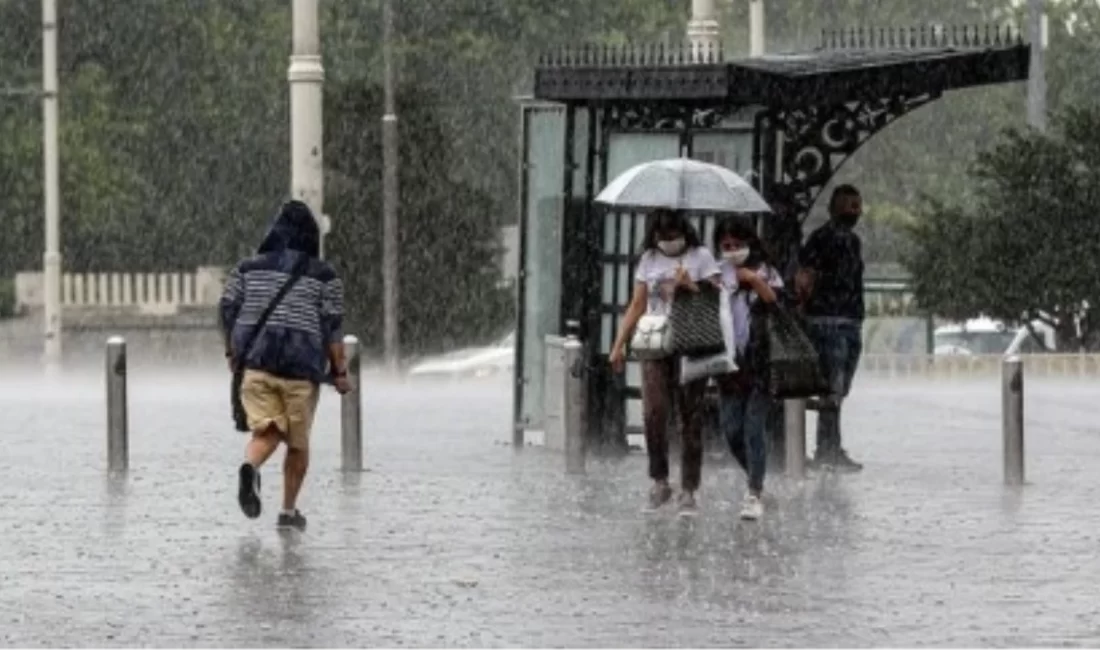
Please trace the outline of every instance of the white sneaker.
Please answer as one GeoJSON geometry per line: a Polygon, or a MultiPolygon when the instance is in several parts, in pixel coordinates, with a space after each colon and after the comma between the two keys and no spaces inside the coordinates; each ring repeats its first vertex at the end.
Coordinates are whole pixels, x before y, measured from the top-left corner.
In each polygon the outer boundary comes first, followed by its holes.
{"type": "Polygon", "coordinates": [[[755,521],[760,519],[763,515],[764,511],[764,507],[763,503],[759,497],[749,494],[743,500],[740,516],[741,520],[755,521]]]}

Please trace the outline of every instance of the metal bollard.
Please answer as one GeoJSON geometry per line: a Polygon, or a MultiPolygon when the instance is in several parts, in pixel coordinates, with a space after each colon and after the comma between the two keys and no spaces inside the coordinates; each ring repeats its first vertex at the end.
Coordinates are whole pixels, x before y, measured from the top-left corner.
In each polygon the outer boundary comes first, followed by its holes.
{"type": "Polygon", "coordinates": [[[805,476],[806,430],[806,420],[807,402],[803,399],[784,400],[785,450],[785,469],[788,476],[800,479],[805,476]]]}
{"type": "Polygon", "coordinates": [[[341,397],[341,435],[342,471],[359,472],[363,470],[362,450],[361,387],[361,366],[360,343],[355,335],[346,335],[343,340],[347,366],[348,379],[352,389],[341,397]]]}
{"type": "Polygon", "coordinates": [[[108,338],[106,360],[108,468],[112,472],[122,472],[128,470],[128,423],[126,343],[124,338],[117,336],[108,338]]]}
{"type": "Polygon", "coordinates": [[[1003,461],[1004,481],[1006,485],[1015,486],[1024,485],[1024,384],[1023,363],[1019,356],[1009,356],[1002,363],[1002,404],[1003,426],[1003,461]]]}
{"type": "Polygon", "coordinates": [[[583,343],[574,335],[569,333],[564,344],[565,357],[564,368],[564,411],[563,415],[564,441],[567,474],[583,474],[585,470],[585,438],[587,431],[587,396],[585,388],[586,378],[583,343]]]}

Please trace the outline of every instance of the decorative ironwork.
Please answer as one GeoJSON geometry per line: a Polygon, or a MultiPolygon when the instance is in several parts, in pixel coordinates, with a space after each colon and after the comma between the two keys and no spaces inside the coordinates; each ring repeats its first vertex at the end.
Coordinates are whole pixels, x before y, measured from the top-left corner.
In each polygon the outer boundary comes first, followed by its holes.
{"type": "Polygon", "coordinates": [[[849,49],[924,49],[1004,47],[1023,44],[1023,36],[1020,30],[1010,25],[987,25],[982,26],[976,25],[951,26],[937,25],[923,25],[915,27],[885,28],[863,27],[822,31],[821,48],[830,50],[849,49]]]}
{"type": "Polygon", "coordinates": [[[645,45],[635,44],[613,45],[615,46],[586,44],[576,47],[567,47],[539,56],[538,67],[572,68],[589,67],[614,68],[644,66],[648,67],[679,66],[698,64],[716,64],[724,62],[725,58],[721,43],[703,45],[688,43],[671,44],[667,45],[662,43],[645,45]]]}
{"type": "MultiPolygon", "coordinates": [[[[1024,44],[1022,31],[1011,25],[923,25],[911,27],[859,27],[822,31],[820,50],[860,50],[953,49],[1007,47],[1024,44]]],[[[722,43],[705,45],[683,42],[675,44],[587,44],[559,49],[539,56],[537,66],[544,68],[578,68],[589,67],[612,68],[683,66],[698,64],[719,64],[727,62],[722,43]]]]}
{"type": "Polygon", "coordinates": [[[603,113],[605,127],[615,130],[672,130],[677,131],[715,129],[732,114],[737,112],[738,107],[727,105],[698,105],[682,102],[640,102],[625,104],[612,104],[607,106],[603,113]]]}
{"type": "Polygon", "coordinates": [[[916,96],[901,96],[855,101],[833,106],[812,106],[772,111],[765,118],[783,137],[781,151],[781,177],[774,180],[774,185],[782,186],[785,194],[800,218],[804,220],[821,191],[842,165],[868,139],[900,117],[938,98],[939,93],[927,93],[916,96]]]}

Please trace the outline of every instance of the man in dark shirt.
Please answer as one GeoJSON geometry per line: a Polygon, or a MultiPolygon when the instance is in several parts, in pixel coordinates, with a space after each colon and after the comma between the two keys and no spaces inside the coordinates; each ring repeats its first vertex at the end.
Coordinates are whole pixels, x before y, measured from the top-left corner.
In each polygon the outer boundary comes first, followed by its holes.
{"type": "Polygon", "coordinates": [[[864,270],[860,238],[853,230],[862,213],[862,201],[858,190],[849,184],[836,187],[830,202],[830,221],[813,232],[801,250],[796,286],[809,322],[810,335],[819,353],[823,369],[832,389],[832,395],[823,401],[819,412],[815,461],[820,467],[850,472],[859,471],[863,466],[851,460],[841,444],[840,411],[843,400],[848,394],[862,351],[862,326],[865,314],[863,278],[864,270]]]}

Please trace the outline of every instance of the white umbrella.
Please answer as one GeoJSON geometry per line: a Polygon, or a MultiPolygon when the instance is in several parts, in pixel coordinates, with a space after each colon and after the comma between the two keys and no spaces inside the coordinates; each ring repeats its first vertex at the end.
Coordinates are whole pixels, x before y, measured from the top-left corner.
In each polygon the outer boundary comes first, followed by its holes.
{"type": "Polygon", "coordinates": [[[770,207],[748,182],[732,171],[720,166],[686,158],[676,158],[643,163],[625,171],[604,188],[596,198],[597,202],[612,206],[645,209],[663,208],[709,212],[729,212],[736,213],[771,212],[770,207]]]}

